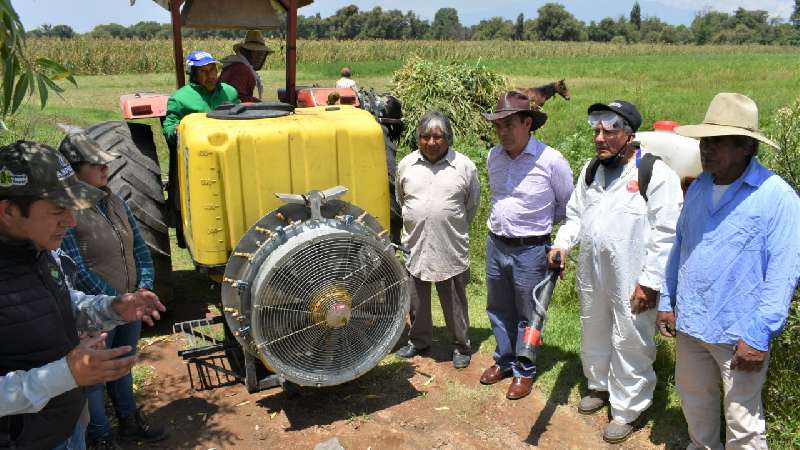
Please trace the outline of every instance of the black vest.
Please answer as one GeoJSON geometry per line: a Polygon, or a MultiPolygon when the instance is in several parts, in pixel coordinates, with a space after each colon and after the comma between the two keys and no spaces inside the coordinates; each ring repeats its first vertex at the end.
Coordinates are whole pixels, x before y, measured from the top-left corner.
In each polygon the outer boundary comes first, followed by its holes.
{"type": "MultiPolygon", "coordinates": [[[[27,370],[45,365],[61,358],[78,345],[79,340],[69,294],[64,275],[49,251],[38,252],[28,243],[12,241],[0,236],[0,344],[0,376],[15,370],[27,370]]],[[[51,449],[71,436],[85,406],[84,388],[78,387],[49,400],[43,409],[37,413],[12,415],[0,418],[0,448],[31,449],[51,449]]]]}

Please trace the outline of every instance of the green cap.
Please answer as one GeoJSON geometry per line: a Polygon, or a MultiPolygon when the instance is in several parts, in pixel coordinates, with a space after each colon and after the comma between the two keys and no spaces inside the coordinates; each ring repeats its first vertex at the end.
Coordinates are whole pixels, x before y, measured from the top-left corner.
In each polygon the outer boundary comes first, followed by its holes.
{"type": "Polygon", "coordinates": [[[101,148],[82,128],[70,125],[58,124],[67,134],[62,140],[58,149],[61,154],[72,164],[85,162],[93,164],[104,165],[113,161],[121,155],[106,151],[101,148]]]}
{"type": "Polygon", "coordinates": [[[29,141],[16,141],[18,142],[0,148],[0,197],[20,197],[27,196],[50,201],[62,207],[74,210],[91,208],[105,195],[103,191],[79,180],[69,163],[59,152],[49,146],[29,141]]]}

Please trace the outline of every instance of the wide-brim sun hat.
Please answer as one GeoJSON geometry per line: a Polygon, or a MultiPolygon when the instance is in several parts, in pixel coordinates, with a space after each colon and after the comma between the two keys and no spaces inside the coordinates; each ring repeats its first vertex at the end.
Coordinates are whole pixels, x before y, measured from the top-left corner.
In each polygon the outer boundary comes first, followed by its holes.
{"type": "Polygon", "coordinates": [[[542,127],[547,122],[547,116],[537,105],[531,106],[530,99],[522,93],[515,91],[509,91],[501,95],[493,112],[489,113],[482,113],[483,117],[487,120],[491,122],[505,118],[518,113],[522,113],[531,117],[533,120],[530,131],[532,132],[542,127]]]}
{"type": "Polygon", "coordinates": [[[748,136],[775,148],[781,149],[776,143],[765,136],[759,129],[758,110],[756,103],[747,96],[736,93],[718,93],[711,102],[702,123],[693,125],[686,125],[677,127],[673,130],[678,134],[686,137],[699,138],[725,136],[748,136]]]}
{"type": "Polygon", "coordinates": [[[250,51],[259,52],[264,52],[268,54],[274,53],[274,50],[267,46],[261,32],[257,30],[249,30],[246,34],[244,41],[239,43],[234,44],[233,49],[236,52],[243,48],[250,51]]]}

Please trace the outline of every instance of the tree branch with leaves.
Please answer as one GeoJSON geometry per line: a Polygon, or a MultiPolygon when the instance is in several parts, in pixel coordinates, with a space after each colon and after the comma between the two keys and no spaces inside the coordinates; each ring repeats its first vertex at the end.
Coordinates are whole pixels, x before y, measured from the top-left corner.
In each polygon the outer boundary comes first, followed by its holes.
{"type": "Polygon", "coordinates": [[[46,58],[29,59],[26,53],[24,27],[9,0],[0,0],[0,17],[3,21],[0,25],[0,56],[2,64],[2,87],[0,94],[0,122],[18,111],[24,100],[33,96],[38,96],[43,109],[46,105],[50,91],[60,94],[64,89],[55,82],[61,80],[66,80],[78,87],[71,70],[66,66],[46,58]]]}

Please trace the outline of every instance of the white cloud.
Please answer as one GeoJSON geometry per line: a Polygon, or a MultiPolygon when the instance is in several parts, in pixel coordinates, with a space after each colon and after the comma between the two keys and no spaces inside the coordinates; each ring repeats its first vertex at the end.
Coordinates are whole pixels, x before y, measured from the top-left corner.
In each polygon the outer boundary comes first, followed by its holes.
{"type": "Polygon", "coordinates": [[[656,0],[665,5],[697,11],[707,7],[716,10],[726,12],[730,12],[734,11],[740,7],[750,10],[765,10],[769,12],[771,17],[780,17],[786,19],[791,15],[793,7],[793,2],[786,0],[684,0],[656,0]]]}

